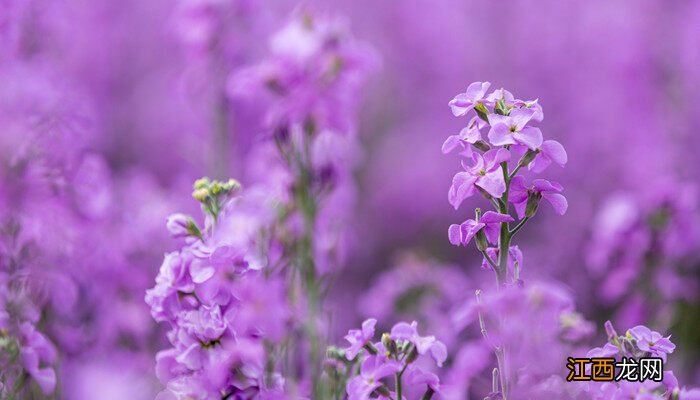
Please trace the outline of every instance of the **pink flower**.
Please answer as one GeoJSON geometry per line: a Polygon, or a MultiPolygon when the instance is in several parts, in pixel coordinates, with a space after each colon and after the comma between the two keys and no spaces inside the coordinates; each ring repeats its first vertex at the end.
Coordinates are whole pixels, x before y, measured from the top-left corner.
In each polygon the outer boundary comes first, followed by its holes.
{"type": "Polygon", "coordinates": [[[488,118],[491,128],[488,134],[489,141],[496,146],[500,146],[518,144],[522,144],[533,150],[537,149],[543,142],[542,133],[539,128],[526,126],[535,114],[535,109],[522,108],[524,109],[515,109],[507,116],[496,114],[489,114],[488,118]]]}
{"type": "Polygon", "coordinates": [[[491,84],[488,82],[475,82],[470,84],[465,92],[457,95],[448,103],[454,116],[462,116],[475,107],[478,103],[483,101],[487,91],[491,84]]]}
{"type": "Polygon", "coordinates": [[[498,240],[500,225],[503,222],[511,222],[515,220],[509,215],[497,213],[492,211],[488,211],[480,218],[478,222],[472,219],[469,219],[459,225],[453,224],[448,228],[450,243],[457,246],[461,245],[466,246],[477,233],[483,229],[488,241],[495,244],[498,240]]]}
{"type": "Polygon", "coordinates": [[[510,153],[504,149],[496,149],[488,151],[482,155],[477,153],[472,154],[472,165],[468,166],[463,163],[464,171],[459,172],[453,177],[453,181],[448,194],[448,201],[457,209],[464,199],[471,197],[478,190],[477,187],[482,189],[492,196],[497,198],[502,196],[506,188],[503,174],[501,170],[500,163],[509,161],[510,157],[510,153]]]}

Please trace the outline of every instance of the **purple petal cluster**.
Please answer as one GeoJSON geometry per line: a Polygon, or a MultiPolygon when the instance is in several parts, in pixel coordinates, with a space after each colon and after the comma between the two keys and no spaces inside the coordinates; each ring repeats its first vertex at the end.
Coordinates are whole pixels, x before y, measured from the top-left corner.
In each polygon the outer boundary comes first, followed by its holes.
{"type": "Polygon", "coordinates": [[[605,325],[608,336],[608,341],[604,346],[591,349],[585,356],[590,357],[612,357],[619,360],[623,357],[638,359],[642,357],[658,357],[663,359],[664,367],[664,374],[661,382],[656,382],[652,380],[646,380],[642,382],[626,381],[600,383],[594,382],[584,388],[588,398],[599,400],[606,399],[630,398],[657,399],[695,399],[700,393],[700,389],[691,389],[680,386],[679,382],[672,371],[667,368],[667,356],[675,351],[676,345],[670,341],[670,335],[666,337],[644,325],[638,325],[628,330],[625,335],[619,336],[609,320],[605,325]]]}
{"type": "Polygon", "coordinates": [[[697,266],[695,253],[698,248],[700,233],[697,228],[698,212],[696,189],[693,185],[670,182],[668,184],[657,186],[640,196],[622,192],[610,196],[601,206],[593,223],[587,261],[588,270],[595,276],[601,288],[601,296],[599,302],[601,306],[612,307],[616,310],[615,321],[631,325],[641,323],[648,320],[664,326],[668,317],[662,314],[669,312],[660,307],[661,303],[671,303],[685,301],[695,301],[700,283],[694,276],[697,266]]]}
{"type": "Polygon", "coordinates": [[[208,214],[206,227],[198,228],[193,218],[175,214],[168,219],[168,227],[175,225],[177,233],[182,233],[181,225],[172,221],[184,221],[189,239],[180,250],[166,254],[156,280],[156,286],[147,292],[146,300],[156,321],[165,322],[171,327],[167,336],[171,347],[158,353],[156,360],[157,376],[166,387],[161,397],[208,399],[220,396],[265,396],[283,389],[283,379],[266,365],[269,355],[269,346],[280,343],[291,323],[291,312],[286,303],[286,287],[278,278],[265,276],[260,270],[263,266],[254,249],[263,244],[265,225],[251,223],[252,214],[243,215],[250,229],[241,233],[240,214],[247,211],[244,199],[232,197],[237,184],[231,182],[224,184],[202,180],[195,184],[193,196],[201,201],[208,214]]]}
{"type": "Polygon", "coordinates": [[[350,330],[345,338],[351,345],[344,350],[344,355],[349,361],[360,364],[359,371],[355,376],[352,372],[348,378],[346,389],[348,399],[361,400],[376,398],[375,394],[381,398],[403,397],[403,393],[417,390],[430,396],[441,391],[438,377],[423,365],[425,356],[429,356],[433,362],[433,366],[441,367],[447,358],[447,350],[444,344],[433,336],[421,336],[417,330],[417,322],[399,322],[392,327],[390,332],[382,334],[380,342],[373,342],[376,319],[369,319],[362,323],[362,330],[350,330]],[[395,380],[393,384],[389,384],[386,378],[394,376],[395,380]]]}

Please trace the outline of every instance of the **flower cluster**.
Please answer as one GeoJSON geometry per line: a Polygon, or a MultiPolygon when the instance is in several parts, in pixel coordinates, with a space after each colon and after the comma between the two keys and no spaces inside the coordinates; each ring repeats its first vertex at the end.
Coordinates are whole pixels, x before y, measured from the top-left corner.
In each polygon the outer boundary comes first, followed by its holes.
{"type": "MultiPolygon", "coordinates": [[[[624,357],[635,359],[646,357],[654,357],[661,358],[666,365],[668,355],[674,352],[676,345],[670,341],[670,335],[665,337],[658,332],[654,331],[643,325],[636,326],[630,329],[622,336],[618,335],[611,322],[607,321],[604,326],[609,340],[603,347],[596,347],[587,352],[586,357],[600,357],[620,359],[624,357]]],[[[638,381],[621,380],[617,382],[592,382],[585,388],[588,398],[596,400],[631,398],[629,399],[691,400],[700,398],[700,389],[690,389],[681,387],[673,372],[664,368],[663,381],[657,382],[652,380],[638,381]]]]}
{"type": "Polygon", "coordinates": [[[306,125],[306,129],[310,129],[312,125],[338,132],[348,133],[355,131],[355,115],[359,97],[357,92],[376,63],[373,51],[366,45],[353,39],[344,22],[337,18],[316,15],[309,10],[299,9],[288,23],[270,38],[269,45],[271,56],[262,63],[235,72],[229,80],[228,89],[232,97],[260,97],[266,104],[266,121],[269,127],[278,128],[293,125],[306,125]]]}
{"type": "Polygon", "coordinates": [[[361,329],[351,329],[345,337],[350,345],[342,350],[329,348],[329,356],[339,361],[334,375],[344,374],[343,380],[347,380],[346,390],[349,400],[366,400],[371,398],[384,399],[403,399],[405,393],[412,393],[418,390],[422,395],[421,399],[429,399],[436,393],[440,393],[439,377],[427,369],[431,363],[426,364],[425,356],[429,356],[437,367],[441,367],[447,358],[447,350],[444,344],[432,336],[419,336],[417,329],[417,322],[408,323],[400,322],[393,326],[390,332],[381,334],[381,341],[374,342],[376,319],[368,319],[363,322],[361,329]],[[360,364],[359,371],[353,372],[355,364],[360,364]],[[386,382],[390,377],[394,378],[393,385],[386,382]]]}
{"type": "Polygon", "coordinates": [[[373,53],[363,44],[353,39],[342,21],[326,16],[318,16],[306,10],[299,10],[269,41],[270,55],[264,61],[234,72],[228,81],[228,90],[233,102],[242,97],[262,100],[267,138],[254,148],[250,178],[276,195],[282,244],[288,284],[301,294],[293,299],[295,305],[306,305],[304,332],[294,337],[289,347],[296,350],[308,348],[302,380],[310,383],[314,397],[322,397],[321,371],[323,340],[319,332],[324,322],[322,298],[329,276],[344,264],[347,252],[350,215],[354,200],[353,168],[358,157],[355,115],[359,97],[357,93],[373,63],[373,53]]]}
{"type": "MultiPolygon", "coordinates": [[[[269,260],[256,256],[255,248],[263,248],[264,223],[250,225],[259,227],[241,233],[239,215],[247,200],[238,196],[239,185],[236,181],[220,182],[204,178],[196,181],[193,197],[201,203],[206,216],[205,225],[200,228],[192,217],[177,214],[169,217],[167,225],[173,237],[185,237],[185,245],[178,251],[166,254],[154,287],[147,292],[146,300],[156,321],[169,323],[170,329],[168,337],[172,347],[159,353],[156,358],[157,376],[167,388],[160,398],[195,399],[228,398],[248,398],[258,395],[271,395],[282,390],[284,382],[268,363],[272,346],[282,340],[290,319],[290,311],[286,304],[286,289],[283,282],[273,277],[267,277],[261,270],[269,260]]],[[[244,216],[249,224],[252,213],[244,216]]]]}
{"type": "Polygon", "coordinates": [[[495,352],[497,362],[500,357],[507,358],[506,370],[495,373],[489,393],[497,399],[506,389],[517,398],[544,398],[549,379],[561,378],[561,361],[574,351],[581,342],[589,338],[594,332],[594,325],[585,319],[575,310],[572,293],[560,284],[541,282],[533,282],[525,286],[511,288],[497,292],[478,292],[470,301],[466,302],[453,313],[453,326],[458,330],[469,332],[472,339],[461,346],[445,382],[445,390],[451,397],[460,398],[466,395],[471,385],[478,384],[477,373],[486,370],[490,359],[488,352],[495,352]],[[486,360],[474,363],[473,358],[477,353],[486,360]]]}
{"type": "MultiPolygon", "coordinates": [[[[532,354],[558,354],[554,349],[566,348],[558,344],[560,335],[577,340],[591,332],[590,326],[574,310],[570,296],[553,286],[533,286],[524,290],[521,275],[523,256],[519,247],[512,244],[512,239],[530,218],[535,215],[543,198],[560,215],[565,213],[568,205],[561,184],[543,179],[526,180],[523,172],[540,173],[553,163],[563,166],[567,163],[567,155],[562,145],[554,140],[544,140],[541,130],[533,125],[543,120],[543,110],[537,100],[527,101],[517,99],[504,88],[489,92],[490,82],[475,82],[448,103],[455,117],[464,117],[473,110],[475,114],[459,134],[448,137],[441,148],[444,154],[460,148],[463,170],[454,175],[448,194],[449,203],[457,210],[466,198],[479,193],[493,205],[494,211],[475,210],[475,218],[449,226],[448,233],[450,243],[457,246],[465,246],[474,239],[483,257],[482,267],[495,271],[498,293],[486,296],[487,301],[482,301],[480,290],[475,301],[469,302],[455,318],[467,323],[478,320],[484,343],[494,352],[498,367],[493,370],[489,399],[507,399],[516,393],[523,394],[527,392],[536,397],[542,395],[537,386],[556,374],[550,370],[527,373],[528,357],[532,354]],[[535,338],[523,333],[534,322],[538,327],[538,334],[535,338]],[[487,130],[486,138],[482,137],[482,130],[487,130]],[[511,206],[518,220],[511,215],[511,206]]],[[[477,344],[460,352],[454,367],[457,372],[467,367],[466,376],[471,377],[482,365],[475,366],[464,363],[462,354],[473,354],[481,346],[477,344]]],[[[458,372],[451,388],[453,396],[464,395],[469,383],[459,383],[458,372]]]]}
{"type": "Polygon", "coordinates": [[[670,182],[664,185],[655,186],[653,193],[640,196],[620,193],[610,197],[602,206],[594,222],[588,255],[588,270],[600,280],[601,294],[601,305],[614,309],[616,313],[615,320],[621,323],[634,324],[644,321],[652,322],[657,326],[669,326],[674,311],[662,305],[670,305],[678,301],[692,302],[696,300],[700,282],[693,277],[697,263],[697,255],[700,232],[697,228],[698,212],[696,189],[693,185],[670,182]]]}
{"type": "Polygon", "coordinates": [[[518,100],[504,88],[489,92],[490,82],[473,82],[464,93],[459,94],[448,103],[454,115],[460,117],[465,116],[472,110],[475,114],[459,134],[448,137],[442,148],[444,154],[457,149],[466,160],[462,161],[463,170],[454,176],[448,195],[449,202],[456,209],[468,198],[479,192],[494,205],[495,210],[483,213],[477,208],[475,218],[449,226],[449,240],[454,245],[465,246],[474,238],[487,263],[496,271],[499,285],[518,281],[517,265],[514,271],[508,271],[509,253],[520,251],[510,247],[510,240],[530,217],[534,216],[542,199],[550,203],[558,214],[565,214],[567,207],[566,198],[561,194],[563,187],[557,183],[537,178],[529,182],[520,173],[523,168],[535,173],[541,172],[553,162],[561,166],[567,163],[567,155],[562,145],[554,140],[544,140],[540,129],[531,125],[543,120],[543,109],[537,100],[529,101],[518,100]],[[510,204],[514,207],[519,220],[511,230],[510,223],[516,221],[510,214],[510,204]],[[482,136],[482,130],[488,130],[486,140],[482,136]],[[497,262],[492,258],[497,255],[497,262]]]}

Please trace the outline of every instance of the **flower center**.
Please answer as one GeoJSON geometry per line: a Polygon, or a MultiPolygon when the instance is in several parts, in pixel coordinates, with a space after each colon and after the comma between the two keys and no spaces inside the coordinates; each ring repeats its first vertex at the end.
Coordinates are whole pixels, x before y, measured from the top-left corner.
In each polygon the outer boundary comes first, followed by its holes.
{"type": "Polygon", "coordinates": [[[484,169],[482,169],[478,171],[479,175],[484,176],[485,176],[486,172],[484,169]]]}
{"type": "Polygon", "coordinates": [[[513,125],[514,126],[511,126],[509,130],[510,130],[510,133],[516,133],[517,131],[517,126],[513,125]]]}

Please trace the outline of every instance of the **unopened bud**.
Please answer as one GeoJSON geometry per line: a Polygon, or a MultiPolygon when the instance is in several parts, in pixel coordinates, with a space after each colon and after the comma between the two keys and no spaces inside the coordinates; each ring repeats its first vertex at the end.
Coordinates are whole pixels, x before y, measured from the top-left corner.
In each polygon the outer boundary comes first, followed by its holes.
{"type": "Polygon", "coordinates": [[[200,188],[202,189],[197,189],[193,191],[192,196],[196,201],[202,202],[210,195],[209,190],[205,188],[200,188]]]}
{"type": "Polygon", "coordinates": [[[418,352],[416,347],[415,346],[411,346],[410,351],[407,357],[406,358],[406,363],[409,364],[415,361],[418,357],[418,352]]]}
{"type": "Polygon", "coordinates": [[[500,98],[496,103],[494,107],[494,111],[496,114],[503,115],[503,116],[508,115],[509,111],[508,107],[506,105],[504,100],[500,98]]]}
{"type": "Polygon", "coordinates": [[[481,140],[481,139],[472,144],[474,147],[481,151],[487,152],[491,148],[489,144],[483,140],[481,140]]]}
{"type": "Polygon", "coordinates": [[[485,121],[488,122],[488,116],[489,112],[488,110],[482,102],[479,102],[474,108],[475,111],[480,118],[485,121]]]}
{"type": "Polygon", "coordinates": [[[200,237],[201,233],[199,229],[193,219],[189,216],[179,213],[170,215],[167,219],[166,226],[172,236],[176,238],[183,237],[191,236],[200,237]]]}
{"type": "Polygon", "coordinates": [[[677,387],[673,389],[671,396],[671,400],[680,400],[680,389],[677,387]]]}
{"type": "Polygon", "coordinates": [[[198,179],[195,181],[193,186],[195,190],[205,188],[209,187],[210,181],[208,177],[203,177],[199,179],[198,179]]]}
{"type": "Polygon", "coordinates": [[[529,192],[528,197],[526,208],[525,215],[530,218],[536,214],[539,204],[540,200],[542,196],[541,193],[533,192],[529,192]]]}
{"type": "Polygon", "coordinates": [[[395,341],[391,339],[389,334],[387,333],[383,333],[381,338],[381,342],[382,344],[390,355],[396,356],[398,353],[398,349],[395,341]]]}
{"type": "Polygon", "coordinates": [[[476,233],[475,238],[476,244],[479,251],[485,251],[488,247],[488,242],[483,228],[476,233]]]}
{"type": "Polygon", "coordinates": [[[383,396],[387,398],[391,398],[391,394],[389,390],[386,386],[383,385],[376,389],[376,392],[383,396]]]}
{"type": "Polygon", "coordinates": [[[532,161],[533,161],[539,152],[539,150],[528,150],[523,156],[519,162],[519,165],[522,167],[526,166],[532,161]]]}
{"type": "Polygon", "coordinates": [[[327,348],[326,353],[327,358],[332,359],[345,360],[346,357],[345,350],[334,346],[331,346],[327,348]]]}

